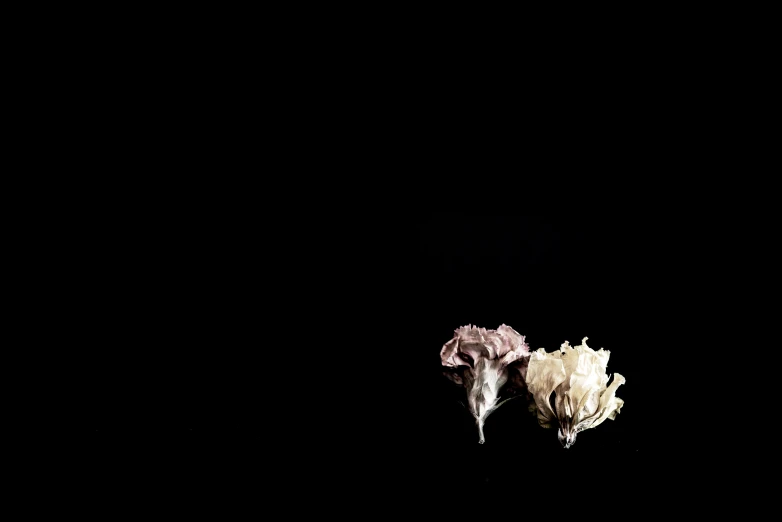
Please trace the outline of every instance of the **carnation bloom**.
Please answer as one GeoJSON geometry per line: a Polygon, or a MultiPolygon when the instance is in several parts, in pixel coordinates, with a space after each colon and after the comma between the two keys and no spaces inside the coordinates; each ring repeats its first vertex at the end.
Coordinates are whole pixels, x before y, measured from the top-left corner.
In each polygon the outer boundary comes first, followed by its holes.
{"type": "Polygon", "coordinates": [[[499,406],[498,399],[500,391],[509,378],[508,366],[512,364],[519,369],[523,380],[526,368],[526,359],[529,355],[529,346],[524,342],[524,337],[510,327],[503,324],[495,331],[468,325],[455,330],[455,337],[441,348],[441,364],[449,369],[444,374],[454,382],[465,387],[467,392],[468,409],[474,417],[478,426],[480,444],[485,441],[483,428],[486,419],[491,412],[499,406]]]}
{"type": "Polygon", "coordinates": [[[579,346],[571,347],[567,341],[562,344],[559,351],[548,353],[542,348],[532,352],[528,365],[526,380],[528,390],[532,395],[536,404],[538,421],[541,426],[548,428],[558,427],[558,439],[565,448],[569,448],[575,441],[578,432],[595,427],[607,419],[614,420],[625,401],[615,396],[617,388],[626,381],[621,374],[616,373],[610,386],[606,386],[609,379],[606,370],[610,352],[603,349],[596,351],[586,346],[587,336],[579,346]],[[551,402],[552,392],[555,396],[551,402]]]}

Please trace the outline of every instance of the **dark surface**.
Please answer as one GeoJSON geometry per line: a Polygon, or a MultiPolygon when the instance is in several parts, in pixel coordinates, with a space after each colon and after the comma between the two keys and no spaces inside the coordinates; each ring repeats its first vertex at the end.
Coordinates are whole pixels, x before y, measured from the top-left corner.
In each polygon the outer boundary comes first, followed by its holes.
{"type": "Polygon", "coordinates": [[[609,489],[619,495],[641,495],[655,476],[665,472],[671,494],[696,470],[685,408],[671,406],[685,375],[684,362],[700,332],[688,311],[699,280],[697,265],[681,253],[693,251],[691,236],[647,218],[588,217],[561,212],[552,217],[441,213],[399,218],[318,220],[305,222],[303,235],[271,224],[249,236],[237,211],[236,227],[211,230],[207,219],[194,237],[178,236],[175,244],[161,241],[164,263],[150,263],[157,277],[134,276],[132,295],[149,290],[143,306],[129,305],[130,316],[112,320],[106,330],[135,324],[111,351],[93,349],[85,384],[85,439],[97,473],[142,467],[149,477],[162,477],[189,496],[194,491],[229,490],[240,498],[263,490],[267,481],[320,494],[333,489],[402,500],[409,494],[438,500],[442,495],[509,494],[545,487],[609,489]],[[554,430],[541,429],[519,401],[511,401],[488,417],[482,446],[469,413],[456,402],[462,392],[440,374],[439,350],[458,327],[469,324],[493,329],[505,323],[525,336],[532,349],[556,350],[565,340],[611,351],[608,373],[620,372],[628,380],[616,393],[626,402],[617,418],[580,434],[572,449],[561,448],[554,430]],[[161,265],[168,285],[159,286],[161,265]]]}

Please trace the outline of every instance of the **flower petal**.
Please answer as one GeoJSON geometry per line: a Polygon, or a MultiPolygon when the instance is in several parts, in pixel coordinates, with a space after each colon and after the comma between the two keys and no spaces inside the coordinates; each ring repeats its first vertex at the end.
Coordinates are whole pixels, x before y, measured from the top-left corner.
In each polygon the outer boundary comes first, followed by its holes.
{"type": "Polygon", "coordinates": [[[498,400],[503,387],[509,380],[509,365],[514,364],[514,391],[525,388],[524,377],[526,370],[526,360],[529,355],[529,347],[524,341],[524,337],[508,326],[503,324],[496,330],[489,330],[469,325],[456,329],[454,338],[444,345],[441,350],[441,364],[451,370],[444,373],[452,381],[466,388],[469,409],[476,421],[479,431],[479,441],[484,442],[483,426],[488,415],[501,404],[498,400]]]}
{"type": "Polygon", "coordinates": [[[555,390],[567,377],[562,360],[556,354],[546,354],[545,349],[541,348],[531,354],[528,366],[526,384],[533,397],[538,409],[538,421],[541,426],[548,427],[558,418],[549,402],[549,398],[555,390]]]}
{"type": "Polygon", "coordinates": [[[614,396],[618,387],[627,381],[621,374],[615,373],[611,384],[600,397],[599,414],[596,419],[591,423],[590,427],[594,427],[600,424],[607,419],[614,420],[617,413],[619,413],[624,401],[614,396]]]}

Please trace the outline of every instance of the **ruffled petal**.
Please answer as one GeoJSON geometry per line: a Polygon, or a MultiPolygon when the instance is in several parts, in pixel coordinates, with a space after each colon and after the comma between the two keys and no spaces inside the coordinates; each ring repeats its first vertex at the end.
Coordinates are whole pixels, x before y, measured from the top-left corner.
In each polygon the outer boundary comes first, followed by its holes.
{"type": "Polygon", "coordinates": [[[556,413],[552,408],[548,400],[555,390],[567,377],[562,360],[555,354],[546,354],[545,349],[541,348],[531,354],[527,372],[526,384],[533,397],[538,410],[538,421],[541,426],[548,427],[557,419],[556,413]]]}
{"type": "Polygon", "coordinates": [[[615,419],[625,401],[615,396],[617,388],[626,381],[621,374],[615,374],[611,385],[607,387],[609,377],[606,371],[611,352],[601,349],[596,351],[586,345],[586,336],[579,345],[572,348],[566,340],[557,352],[546,353],[542,347],[530,356],[526,379],[527,386],[535,401],[539,424],[545,427],[558,427],[558,438],[566,448],[573,444],[578,432],[597,426],[606,419],[615,419]],[[551,403],[551,393],[554,393],[553,409],[551,403]]]}
{"type": "Polygon", "coordinates": [[[452,370],[446,372],[446,376],[455,383],[462,385],[466,389],[468,406],[478,425],[480,442],[484,442],[483,427],[487,416],[501,404],[498,400],[503,388],[509,380],[509,364],[516,364],[514,371],[514,388],[524,388],[523,376],[526,372],[526,359],[529,355],[529,347],[520,334],[508,326],[503,324],[496,331],[469,325],[456,329],[454,338],[444,345],[441,350],[442,365],[452,370]],[[522,379],[515,378],[521,373],[522,379]]]}

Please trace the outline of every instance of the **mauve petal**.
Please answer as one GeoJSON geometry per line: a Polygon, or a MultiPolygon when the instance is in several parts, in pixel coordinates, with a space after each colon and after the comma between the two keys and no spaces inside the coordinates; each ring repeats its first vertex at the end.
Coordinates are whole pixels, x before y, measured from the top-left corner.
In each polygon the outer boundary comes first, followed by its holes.
{"type": "Polygon", "coordinates": [[[455,337],[443,346],[440,353],[442,364],[445,366],[451,367],[455,367],[463,364],[462,361],[455,358],[456,352],[459,345],[459,338],[455,337]]]}
{"type": "MultiPolygon", "coordinates": [[[[466,389],[469,410],[476,420],[479,432],[479,442],[484,442],[483,427],[486,419],[490,413],[500,405],[499,398],[501,391],[509,379],[508,366],[529,356],[529,347],[524,341],[524,337],[508,326],[503,324],[496,330],[489,330],[471,325],[463,326],[455,330],[455,337],[441,348],[441,359],[443,366],[450,368],[461,368],[462,372],[456,379],[453,373],[446,373],[446,377],[458,384],[462,384],[466,389]]],[[[521,380],[514,376],[512,388],[523,388],[523,376],[526,372],[526,364],[522,364],[523,370],[514,368],[514,373],[522,372],[521,380]]]]}

